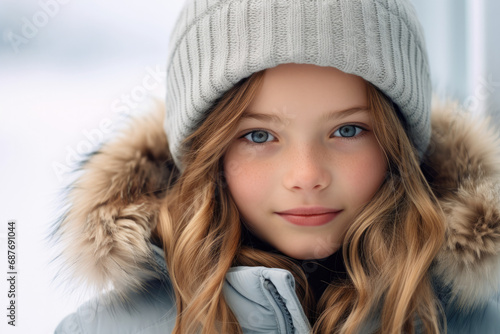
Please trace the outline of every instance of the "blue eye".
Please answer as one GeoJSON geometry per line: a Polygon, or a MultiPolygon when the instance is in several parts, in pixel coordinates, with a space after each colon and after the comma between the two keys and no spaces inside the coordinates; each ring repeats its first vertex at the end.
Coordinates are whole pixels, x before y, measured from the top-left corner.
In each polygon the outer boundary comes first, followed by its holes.
{"type": "Polygon", "coordinates": [[[275,137],[268,132],[263,130],[257,130],[248,133],[243,137],[251,142],[261,144],[259,143],[264,143],[268,141],[272,141],[275,137]]]}
{"type": "Polygon", "coordinates": [[[348,138],[354,137],[360,134],[364,129],[358,126],[351,125],[347,125],[341,127],[334,132],[333,135],[337,137],[341,137],[348,138]]]}

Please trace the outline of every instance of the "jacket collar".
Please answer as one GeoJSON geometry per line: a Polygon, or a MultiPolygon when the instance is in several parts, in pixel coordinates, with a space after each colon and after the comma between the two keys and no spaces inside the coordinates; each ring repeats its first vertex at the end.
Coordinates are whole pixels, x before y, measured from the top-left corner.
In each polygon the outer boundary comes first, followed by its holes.
{"type": "MultiPolygon", "coordinates": [[[[94,287],[99,291],[111,283],[118,291],[140,288],[146,280],[163,272],[157,270],[157,264],[164,261],[155,261],[150,241],[151,233],[157,222],[160,199],[154,194],[165,185],[165,163],[169,158],[167,140],[162,126],[165,112],[162,106],[151,114],[132,119],[129,128],[124,130],[113,140],[104,144],[101,148],[82,163],[80,176],[69,189],[67,196],[67,209],[56,224],[54,234],[62,245],[62,257],[71,276],[81,283],[94,287]]],[[[431,143],[424,161],[431,185],[446,214],[446,240],[434,262],[433,273],[438,279],[463,306],[473,306],[484,301],[499,288],[500,258],[500,146],[496,136],[486,122],[460,110],[457,105],[449,103],[433,107],[431,143]]]]}

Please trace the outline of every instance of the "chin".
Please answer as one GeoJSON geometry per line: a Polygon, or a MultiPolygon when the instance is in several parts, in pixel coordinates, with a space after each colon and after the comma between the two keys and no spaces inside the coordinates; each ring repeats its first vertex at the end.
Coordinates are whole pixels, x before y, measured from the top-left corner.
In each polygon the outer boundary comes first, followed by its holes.
{"type": "Polygon", "coordinates": [[[295,259],[300,260],[307,260],[322,259],[328,257],[336,252],[340,247],[332,247],[326,248],[319,245],[314,245],[316,246],[310,248],[304,249],[296,249],[298,248],[293,249],[281,250],[282,253],[295,259]]]}

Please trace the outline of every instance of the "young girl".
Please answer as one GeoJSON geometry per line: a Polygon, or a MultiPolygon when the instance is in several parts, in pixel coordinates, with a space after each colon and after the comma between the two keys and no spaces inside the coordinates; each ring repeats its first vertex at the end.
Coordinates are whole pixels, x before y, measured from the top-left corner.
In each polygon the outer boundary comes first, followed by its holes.
{"type": "Polygon", "coordinates": [[[431,122],[429,70],[422,32],[411,5],[405,0],[308,1],[192,0],[186,4],[171,37],[167,79],[167,105],[148,117],[135,120],[130,129],[89,157],[68,197],[72,204],[55,231],[65,248],[63,254],[76,278],[104,293],[61,321],[56,333],[494,333],[500,333],[500,310],[498,299],[500,265],[499,152],[497,137],[486,126],[452,104],[433,107],[431,122]]]}

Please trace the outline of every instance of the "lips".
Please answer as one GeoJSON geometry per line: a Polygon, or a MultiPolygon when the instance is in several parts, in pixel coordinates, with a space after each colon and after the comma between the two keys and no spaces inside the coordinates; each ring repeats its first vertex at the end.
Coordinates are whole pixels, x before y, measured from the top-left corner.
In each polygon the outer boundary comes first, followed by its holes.
{"type": "Polygon", "coordinates": [[[284,219],[293,224],[303,226],[318,226],[323,225],[333,220],[342,210],[320,207],[303,207],[299,208],[296,208],[279,212],[275,212],[284,219]]]}

